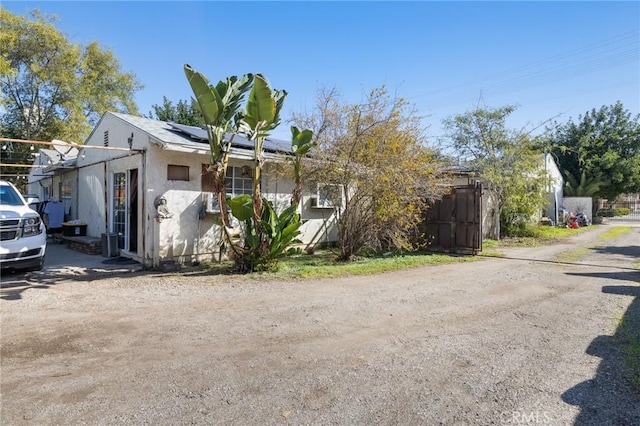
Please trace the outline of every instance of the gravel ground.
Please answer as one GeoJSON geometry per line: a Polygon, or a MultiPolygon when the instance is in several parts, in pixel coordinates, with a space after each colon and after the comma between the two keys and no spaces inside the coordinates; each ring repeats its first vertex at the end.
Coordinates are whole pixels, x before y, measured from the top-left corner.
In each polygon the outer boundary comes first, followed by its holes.
{"type": "Polygon", "coordinates": [[[609,228],[601,226],[551,247],[507,250],[508,258],[490,258],[477,262],[417,268],[385,274],[299,282],[261,281],[248,277],[150,273],[104,274],[37,274],[3,277],[1,293],[1,425],[96,424],[208,425],[213,424],[385,424],[466,425],[471,424],[640,425],[640,393],[623,378],[623,356],[616,327],[621,318],[640,327],[640,272],[631,268],[640,260],[640,228],[595,248],[596,237],[609,228]],[[559,252],[580,246],[592,246],[582,261],[570,264],[551,261],[559,252]]]}

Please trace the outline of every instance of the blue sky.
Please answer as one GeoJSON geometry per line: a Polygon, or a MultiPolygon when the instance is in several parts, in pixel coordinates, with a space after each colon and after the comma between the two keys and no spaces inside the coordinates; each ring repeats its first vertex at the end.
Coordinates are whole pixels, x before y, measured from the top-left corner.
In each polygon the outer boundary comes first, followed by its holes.
{"type": "MultiPolygon", "coordinates": [[[[34,8],[59,17],[56,26],[77,44],[96,41],[116,54],[124,71],[133,71],[145,87],[135,96],[141,113],[147,113],[166,96],[174,102],[192,97],[182,66],[187,62],[214,81],[233,75],[262,72],[274,87],[289,91],[282,117],[312,108],[320,85],[336,86],[346,102],[359,102],[368,90],[383,85],[414,104],[420,114],[425,116],[426,134],[436,141],[442,134],[441,119],[472,109],[481,97],[488,107],[519,106],[507,124],[514,128],[531,127],[555,116],[561,122],[620,100],[633,115],[640,111],[640,2],[338,2],[161,2],[58,2],[2,1],[2,8],[21,15],[34,8]]],[[[288,126],[284,122],[273,135],[288,139],[288,126]]]]}

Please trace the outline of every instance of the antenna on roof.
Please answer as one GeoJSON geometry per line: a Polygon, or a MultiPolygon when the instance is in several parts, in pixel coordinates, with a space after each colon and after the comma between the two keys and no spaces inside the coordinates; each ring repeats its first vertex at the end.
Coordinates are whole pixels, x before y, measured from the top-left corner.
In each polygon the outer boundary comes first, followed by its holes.
{"type": "Polygon", "coordinates": [[[61,140],[53,139],[52,142],[52,146],[61,156],[63,158],[66,156],[76,157],[78,154],[78,149],[72,146],[68,146],[69,143],[61,140]],[[61,143],[59,145],[55,143],[61,143]]]}

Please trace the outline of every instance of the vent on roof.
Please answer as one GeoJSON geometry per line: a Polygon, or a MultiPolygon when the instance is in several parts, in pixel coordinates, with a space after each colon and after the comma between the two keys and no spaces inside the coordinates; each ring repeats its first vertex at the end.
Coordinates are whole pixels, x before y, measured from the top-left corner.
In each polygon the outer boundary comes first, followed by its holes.
{"type": "Polygon", "coordinates": [[[104,146],[107,147],[109,146],[109,131],[107,130],[108,131],[104,131],[104,146]]]}

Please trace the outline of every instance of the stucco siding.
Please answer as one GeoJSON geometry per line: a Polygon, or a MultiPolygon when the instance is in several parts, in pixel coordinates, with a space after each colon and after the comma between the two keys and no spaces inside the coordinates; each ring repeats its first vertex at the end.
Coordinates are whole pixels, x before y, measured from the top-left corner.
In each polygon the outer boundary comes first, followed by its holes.
{"type": "Polygon", "coordinates": [[[145,180],[147,184],[145,195],[147,234],[152,237],[147,241],[148,252],[144,255],[156,265],[165,260],[174,260],[180,263],[211,260],[218,245],[219,237],[219,227],[215,226],[213,215],[200,215],[203,203],[202,186],[202,165],[211,161],[207,155],[197,155],[163,150],[156,146],[150,146],[145,180]],[[168,179],[168,165],[188,167],[188,181],[168,179]],[[167,218],[160,218],[154,204],[159,197],[163,197],[171,217],[167,218]]]}
{"type": "MultiPolygon", "coordinates": [[[[131,170],[136,169],[140,170],[142,163],[142,154],[135,154],[130,156],[109,161],[98,162],[91,165],[86,165],[78,170],[78,219],[88,222],[87,235],[101,238],[101,233],[108,233],[113,231],[111,218],[108,216],[111,210],[113,200],[112,195],[113,177],[114,173],[126,173],[131,170]]],[[[139,200],[136,211],[141,211],[141,204],[139,200]]],[[[140,214],[137,219],[139,224],[141,219],[140,214]]],[[[138,245],[141,240],[139,235],[138,245]]]]}
{"type": "Polygon", "coordinates": [[[106,228],[107,224],[106,220],[105,199],[105,164],[101,163],[92,166],[88,166],[79,170],[78,189],[79,198],[78,207],[78,219],[85,221],[87,224],[87,235],[94,237],[101,237],[101,234],[106,232],[106,228]]]}

